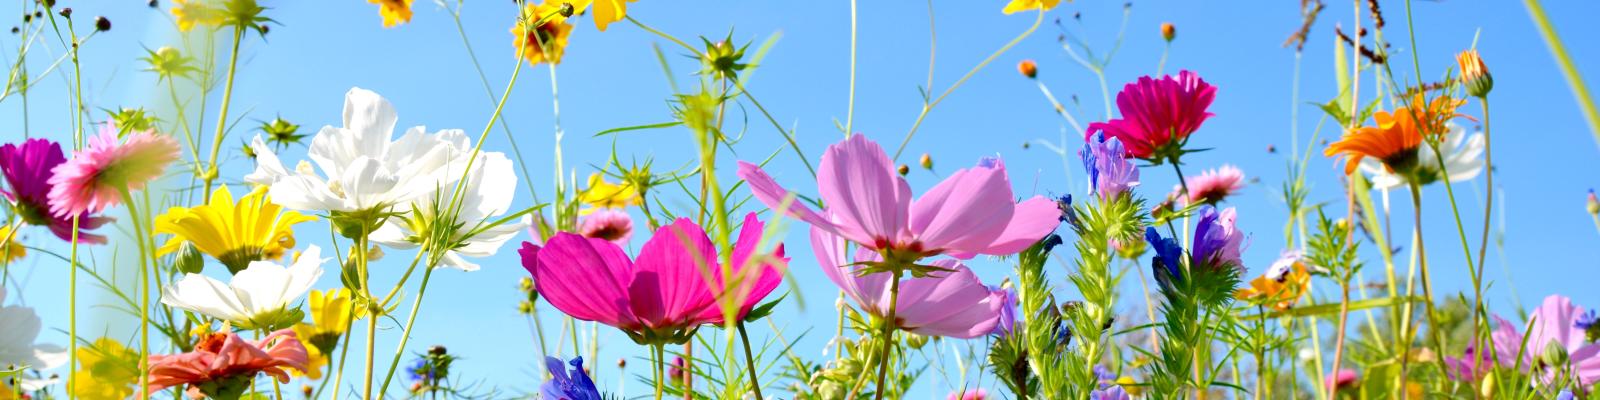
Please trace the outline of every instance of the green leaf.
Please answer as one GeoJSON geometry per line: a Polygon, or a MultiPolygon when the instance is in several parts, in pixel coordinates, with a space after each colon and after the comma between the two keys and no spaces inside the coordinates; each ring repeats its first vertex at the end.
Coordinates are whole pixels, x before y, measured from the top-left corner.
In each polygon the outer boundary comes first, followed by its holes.
{"type": "MultiPolygon", "coordinates": [[[[1265,318],[1297,317],[1331,315],[1336,314],[1340,311],[1341,303],[1326,303],[1294,308],[1288,310],[1265,314],[1265,318]]],[[[1419,296],[1400,296],[1396,297],[1387,297],[1349,302],[1349,311],[1355,311],[1373,308],[1386,307],[1409,302],[1421,302],[1426,300],[1419,296]]],[[[1240,320],[1253,320],[1263,318],[1262,314],[1240,316],[1240,320]]]]}
{"type": "Polygon", "coordinates": [[[641,125],[622,127],[605,130],[595,134],[593,137],[598,137],[610,134],[629,131],[665,128],[677,126],[681,125],[681,122],[675,121],[667,122],[641,125]]]}

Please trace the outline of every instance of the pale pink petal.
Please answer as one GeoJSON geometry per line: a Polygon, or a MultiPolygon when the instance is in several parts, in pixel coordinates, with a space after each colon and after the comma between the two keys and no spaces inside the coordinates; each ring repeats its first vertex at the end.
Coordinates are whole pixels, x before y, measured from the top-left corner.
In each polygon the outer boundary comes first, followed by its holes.
{"type": "Polygon", "coordinates": [[[876,256],[868,251],[860,251],[853,260],[846,254],[848,242],[843,238],[832,234],[818,227],[812,226],[810,238],[816,258],[825,275],[842,289],[845,295],[862,307],[864,311],[877,315],[882,310],[886,311],[888,303],[886,297],[889,279],[889,273],[877,273],[858,277],[855,272],[857,268],[850,264],[860,261],[876,261],[876,256]]]}
{"type": "Polygon", "coordinates": [[[935,253],[950,250],[960,252],[976,252],[986,248],[1006,227],[1006,223],[1011,220],[1014,206],[1011,187],[1003,165],[996,161],[992,167],[982,166],[957,171],[928,191],[912,205],[911,228],[924,251],[935,253]]]}
{"type": "Polygon", "coordinates": [[[845,232],[845,228],[837,226],[828,218],[807,206],[796,194],[784,188],[755,164],[739,160],[737,175],[747,183],[756,199],[775,211],[799,219],[808,224],[822,227],[838,235],[849,235],[853,238],[865,238],[857,229],[853,235],[845,232]],[[788,201],[787,207],[784,207],[784,201],[788,201]]]}
{"type": "Polygon", "coordinates": [[[982,254],[997,255],[1008,255],[1020,252],[1054,231],[1060,224],[1060,210],[1056,202],[1042,196],[1035,196],[1016,205],[1010,221],[1003,232],[986,248],[977,252],[982,254]]]}
{"type": "Polygon", "coordinates": [[[896,318],[901,327],[914,333],[959,338],[976,338],[990,333],[999,320],[1001,303],[994,300],[992,293],[971,270],[955,260],[945,259],[933,262],[935,266],[955,270],[935,276],[903,280],[901,285],[896,318]]]}
{"type": "Polygon", "coordinates": [[[877,248],[890,246],[907,239],[911,197],[909,185],[896,174],[892,162],[877,143],[870,141],[863,135],[854,135],[847,140],[830,146],[823,156],[817,175],[819,194],[831,214],[836,217],[844,235],[859,243],[877,248]]]}

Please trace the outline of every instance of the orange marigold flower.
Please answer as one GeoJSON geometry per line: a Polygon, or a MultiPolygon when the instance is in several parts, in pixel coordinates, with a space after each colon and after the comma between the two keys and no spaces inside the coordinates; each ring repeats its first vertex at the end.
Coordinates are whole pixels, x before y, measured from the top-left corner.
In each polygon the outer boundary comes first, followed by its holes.
{"type": "Polygon", "coordinates": [[[1355,172],[1361,160],[1366,157],[1379,158],[1389,170],[1403,176],[1417,163],[1417,150],[1423,140],[1423,134],[1416,128],[1418,120],[1409,109],[1402,107],[1392,112],[1377,112],[1375,116],[1376,126],[1365,126],[1353,129],[1340,140],[1328,146],[1324,155],[1331,157],[1343,153],[1346,157],[1346,175],[1355,172]]]}
{"type": "Polygon", "coordinates": [[[565,2],[557,0],[546,0],[540,3],[528,3],[523,10],[523,15],[512,28],[511,33],[515,36],[513,50],[519,51],[528,62],[535,64],[546,62],[553,64],[559,64],[574,26],[566,21],[571,9],[563,10],[565,2]]]}

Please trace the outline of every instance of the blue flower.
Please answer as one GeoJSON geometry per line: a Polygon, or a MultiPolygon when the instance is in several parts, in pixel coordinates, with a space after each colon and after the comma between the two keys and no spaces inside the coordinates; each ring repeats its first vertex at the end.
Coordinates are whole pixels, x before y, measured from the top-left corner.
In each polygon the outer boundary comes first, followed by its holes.
{"type": "Polygon", "coordinates": [[[1057,206],[1061,213],[1060,220],[1067,223],[1077,229],[1082,229],[1082,225],[1072,205],[1072,194],[1067,194],[1057,199],[1057,206]]]}
{"type": "Polygon", "coordinates": [[[431,372],[427,360],[423,358],[418,358],[409,366],[406,369],[407,378],[414,383],[427,383],[432,381],[431,372]]]}
{"type": "Polygon", "coordinates": [[[1585,313],[1578,316],[1574,322],[1575,327],[1581,330],[1588,330],[1595,326],[1597,322],[1600,322],[1600,314],[1597,314],[1597,310],[1590,310],[1585,313]]]}
{"type": "Polygon", "coordinates": [[[999,312],[999,321],[990,334],[1002,338],[1008,337],[1013,332],[1016,321],[1017,298],[1014,290],[997,287],[990,287],[990,292],[999,297],[1001,305],[999,312]]]}
{"type": "Polygon", "coordinates": [[[1210,206],[1203,206],[1199,211],[1201,216],[1195,230],[1192,252],[1193,260],[1191,268],[1207,267],[1216,272],[1226,267],[1231,267],[1242,270],[1243,266],[1241,259],[1244,236],[1235,226],[1236,216],[1235,209],[1229,208],[1219,212],[1210,206]]]}
{"type": "Polygon", "coordinates": [[[1112,386],[1102,389],[1092,391],[1089,396],[1089,400],[1130,400],[1131,398],[1129,394],[1119,385],[1112,385],[1112,386]]]}
{"type": "Polygon", "coordinates": [[[1174,238],[1163,238],[1154,227],[1147,227],[1145,236],[1147,241],[1155,251],[1155,255],[1152,260],[1152,268],[1155,278],[1163,291],[1168,292],[1172,290],[1171,283],[1175,280],[1179,281],[1183,280],[1181,262],[1184,250],[1174,238]]]}
{"type": "Polygon", "coordinates": [[[1087,139],[1080,155],[1089,176],[1090,191],[1103,199],[1111,199],[1129,191],[1135,186],[1139,185],[1139,170],[1127,159],[1125,150],[1119,139],[1115,138],[1106,139],[1103,134],[1097,134],[1087,139]]]}
{"type": "Polygon", "coordinates": [[[546,364],[552,378],[541,386],[540,392],[543,399],[548,400],[601,400],[602,398],[596,386],[587,374],[583,368],[582,357],[576,357],[569,362],[572,367],[570,374],[563,365],[562,360],[552,357],[546,357],[546,364]]]}
{"type": "Polygon", "coordinates": [[[1105,389],[1115,384],[1116,376],[1109,368],[1104,365],[1097,365],[1093,368],[1093,372],[1096,377],[1098,384],[1099,389],[1105,389]]]}
{"type": "Polygon", "coordinates": [[[1555,400],[1575,400],[1575,395],[1569,390],[1562,390],[1558,395],[1555,400]]]}

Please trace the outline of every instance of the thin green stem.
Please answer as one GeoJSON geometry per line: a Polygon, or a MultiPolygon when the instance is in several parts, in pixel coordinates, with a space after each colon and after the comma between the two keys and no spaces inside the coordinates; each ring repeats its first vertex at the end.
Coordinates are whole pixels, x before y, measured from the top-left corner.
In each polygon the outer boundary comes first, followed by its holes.
{"type": "Polygon", "coordinates": [[[776,120],[768,111],[742,83],[742,79],[735,78],[731,80],[747,100],[748,98],[752,103],[785,139],[813,177],[817,174],[815,169],[796,141],[791,133],[780,124],[776,120]]]}
{"type": "Polygon", "coordinates": [[[427,288],[433,272],[436,268],[432,265],[428,265],[423,275],[418,292],[415,298],[399,343],[386,373],[383,383],[380,387],[379,393],[386,393],[401,358],[420,309],[420,305],[427,288]]]}
{"type": "Polygon", "coordinates": [[[207,169],[204,173],[203,180],[204,184],[203,199],[208,202],[211,196],[211,186],[219,174],[218,159],[222,143],[226,133],[227,119],[231,102],[231,96],[236,75],[239,51],[245,27],[235,25],[228,70],[213,143],[207,169]]]}
{"type": "Polygon", "coordinates": [[[845,124],[845,136],[848,137],[853,133],[853,119],[855,104],[855,95],[857,71],[858,16],[857,0],[850,0],[850,29],[849,68],[849,90],[847,106],[847,116],[845,124]]]}
{"type": "Polygon", "coordinates": [[[743,320],[736,323],[738,333],[743,346],[745,362],[751,383],[751,387],[754,393],[756,400],[762,400],[763,396],[761,390],[761,385],[759,377],[745,326],[743,320]]]}
{"type": "MultiPolygon", "coordinates": [[[[1482,334],[1484,325],[1488,322],[1482,316],[1486,313],[1481,283],[1486,263],[1486,254],[1493,213],[1494,185],[1493,176],[1492,151],[1490,133],[1489,105],[1486,95],[1479,98],[1483,113],[1483,125],[1485,149],[1485,170],[1486,188],[1484,210],[1484,218],[1478,256],[1478,263],[1474,277],[1474,323],[1473,327],[1474,337],[1473,342],[1477,349],[1494,349],[1492,336],[1486,337],[1482,334]],[[1488,339],[1487,346],[1481,342],[1488,339]]],[[[1474,357],[1474,372],[1481,362],[1482,357],[1474,357]]]]}
{"type": "Polygon", "coordinates": [[[652,357],[654,381],[654,399],[661,400],[664,394],[665,366],[665,351],[663,345],[659,344],[652,345],[652,357]]]}
{"type": "MultiPolygon", "coordinates": [[[[485,90],[486,95],[493,102],[494,97],[490,83],[466,34],[460,16],[460,6],[451,10],[451,15],[457,29],[458,34],[462,40],[462,44],[485,90]]],[[[534,180],[525,163],[514,135],[504,116],[497,118],[512,150],[513,154],[517,159],[520,171],[527,182],[528,191],[535,204],[540,203],[537,191],[533,184],[534,180]]]]}
{"type": "Polygon", "coordinates": [[[898,159],[930,111],[955,90],[979,71],[997,58],[1029,36],[1038,28],[1044,19],[1045,10],[1041,9],[1036,20],[1029,28],[994,52],[970,70],[942,93],[931,101],[924,104],[921,111],[894,154],[894,159],[898,159]]]}
{"type": "Polygon", "coordinates": [[[149,340],[150,320],[149,316],[150,304],[150,275],[153,265],[147,264],[148,258],[142,237],[145,232],[135,200],[126,188],[120,188],[123,199],[133,226],[133,235],[136,242],[139,272],[140,314],[140,386],[139,397],[148,399],[150,341],[149,340]]]}
{"type": "MultiPolygon", "coordinates": [[[[1425,243],[1422,225],[1422,215],[1420,186],[1414,183],[1410,185],[1414,209],[1414,221],[1416,226],[1417,244],[1417,253],[1420,271],[1421,282],[1425,299],[1425,310],[1430,332],[1434,338],[1432,342],[1435,354],[1446,354],[1443,350],[1443,341],[1441,328],[1437,320],[1432,292],[1429,265],[1425,249],[1425,243]]],[[[1403,357],[1410,358],[1408,354],[1403,357]]]]}
{"type": "Polygon", "coordinates": [[[897,318],[898,293],[900,288],[900,277],[901,271],[897,270],[892,272],[891,280],[889,309],[886,318],[881,322],[883,326],[879,358],[879,366],[877,374],[876,385],[874,389],[875,399],[882,400],[888,390],[885,385],[894,343],[894,334],[898,325],[897,318]]]}
{"type": "Polygon", "coordinates": [[[1600,146],[1600,111],[1559,36],[1555,31],[1538,0],[1524,0],[1524,4],[1540,33],[1550,50],[1575,97],[1586,122],[1595,138],[1597,146],[1600,146]]]}

